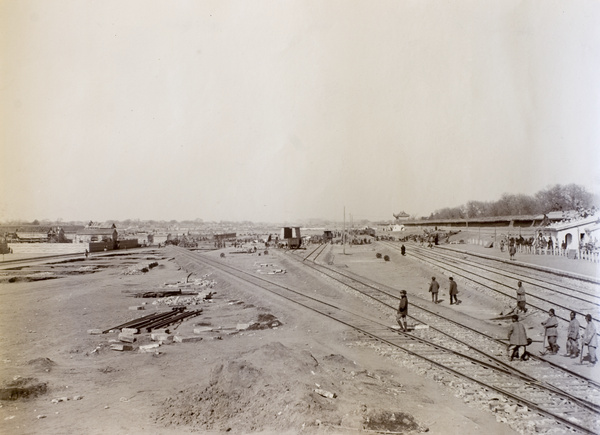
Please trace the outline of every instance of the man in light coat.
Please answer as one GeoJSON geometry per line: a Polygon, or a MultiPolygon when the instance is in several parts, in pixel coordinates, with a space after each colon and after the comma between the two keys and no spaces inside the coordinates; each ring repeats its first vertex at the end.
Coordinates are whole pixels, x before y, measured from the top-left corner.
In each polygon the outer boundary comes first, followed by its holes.
{"type": "Polygon", "coordinates": [[[526,313],[527,312],[526,303],[526,293],[521,281],[519,281],[517,285],[516,296],[517,303],[517,307],[515,312],[518,314],[520,312],[526,313]]]}
{"type": "Polygon", "coordinates": [[[576,314],[573,310],[570,314],[570,322],[568,326],[567,339],[566,348],[567,356],[574,358],[578,357],[580,352],[579,349],[579,334],[580,324],[576,318],[576,314]]]}
{"type": "Polygon", "coordinates": [[[525,328],[521,322],[519,322],[519,316],[515,314],[512,317],[512,323],[508,333],[509,345],[509,352],[512,346],[512,353],[510,357],[511,362],[515,358],[519,358],[519,351],[522,346],[523,348],[523,352],[520,359],[523,361],[529,360],[529,354],[526,348],[529,343],[526,332],[525,328]]]}
{"type": "Polygon", "coordinates": [[[558,322],[555,316],[555,310],[550,308],[549,312],[549,318],[545,321],[541,323],[545,328],[545,335],[547,339],[548,345],[547,349],[549,350],[550,354],[555,355],[558,351],[560,347],[557,343],[557,335],[558,322]]]}
{"type": "Polygon", "coordinates": [[[588,352],[591,366],[595,365],[597,360],[596,356],[597,340],[597,336],[595,324],[593,322],[592,317],[589,313],[585,317],[587,324],[585,331],[583,340],[584,344],[588,346],[588,352]]]}

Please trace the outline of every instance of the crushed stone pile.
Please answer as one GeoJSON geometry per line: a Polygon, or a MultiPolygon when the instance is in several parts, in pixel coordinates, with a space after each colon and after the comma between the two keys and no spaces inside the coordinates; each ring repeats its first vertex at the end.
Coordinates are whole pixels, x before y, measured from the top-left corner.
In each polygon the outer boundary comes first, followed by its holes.
{"type": "Polygon", "coordinates": [[[202,292],[197,295],[175,296],[171,296],[160,298],[152,302],[153,305],[178,306],[183,305],[197,305],[205,303],[206,300],[210,300],[214,292],[202,292]]]}

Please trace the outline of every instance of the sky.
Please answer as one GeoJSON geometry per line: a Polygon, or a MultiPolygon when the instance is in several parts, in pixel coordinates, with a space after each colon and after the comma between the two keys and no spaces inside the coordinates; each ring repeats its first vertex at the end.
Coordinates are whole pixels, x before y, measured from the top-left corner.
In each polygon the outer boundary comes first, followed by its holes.
{"type": "Polygon", "coordinates": [[[552,185],[575,183],[598,195],[600,188],[600,1],[462,1],[432,0],[356,1],[176,1],[2,0],[0,10],[0,219],[95,221],[127,219],[292,222],[312,218],[345,219],[391,220],[393,212],[425,217],[439,209],[476,201],[496,201],[503,193],[531,195],[552,185]]]}

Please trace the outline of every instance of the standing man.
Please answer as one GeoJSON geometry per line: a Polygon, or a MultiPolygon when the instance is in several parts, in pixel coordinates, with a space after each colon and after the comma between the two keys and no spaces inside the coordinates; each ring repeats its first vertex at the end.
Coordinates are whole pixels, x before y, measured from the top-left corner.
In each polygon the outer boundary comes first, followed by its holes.
{"type": "Polygon", "coordinates": [[[590,314],[587,314],[585,318],[587,323],[587,325],[584,334],[583,343],[588,346],[588,352],[590,360],[590,365],[593,366],[595,365],[597,360],[596,355],[597,342],[596,329],[595,325],[590,314]]]}
{"type": "Polygon", "coordinates": [[[449,288],[450,304],[458,304],[458,299],[457,297],[458,291],[456,282],[453,279],[453,277],[450,277],[449,280],[450,281],[449,288]]]}
{"type": "Polygon", "coordinates": [[[520,358],[523,362],[529,359],[529,354],[526,349],[529,342],[527,337],[525,328],[521,322],[519,322],[519,317],[516,313],[512,317],[512,323],[508,333],[509,345],[509,350],[514,345],[512,353],[510,357],[510,361],[513,361],[514,357],[518,358],[519,350],[523,346],[523,353],[520,358]]]}
{"type": "Polygon", "coordinates": [[[516,251],[516,245],[517,244],[514,243],[510,244],[509,249],[510,260],[515,260],[514,255],[515,257],[516,251]]]}
{"type": "Polygon", "coordinates": [[[405,290],[401,290],[401,297],[397,313],[396,319],[399,325],[405,333],[408,330],[407,325],[406,316],[407,318],[408,306],[407,293],[405,290]]]}
{"type": "Polygon", "coordinates": [[[518,286],[516,291],[517,295],[516,299],[517,301],[517,306],[516,311],[517,315],[520,312],[526,313],[527,312],[526,303],[526,293],[521,281],[518,281],[518,286]]]}
{"type": "Polygon", "coordinates": [[[403,245],[401,245],[401,255],[404,256],[405,256],[406,250],[405,246],[403,245]]]}
{"type": "Polygon", "coordinates": [[[567,352],[566,356],[570,356],[571,358],[575,358],[579,356],[579,342],[578,344],[579,336],[579,331],[580,325],[576,317],[576,313],[573,311],[571,311],[570,316],[570,322],[568,328],[568,333],[566,347],[567,352]]]}
{"type": "Polygon", "coordinates": [[[548,313],[549,313],[549,318],[545,321],[541,323],[545,328],[545,335],[549,344],[547,348],[550,352],[550,354],[555,355],[558,351],[560,347],[557,343],[557,332],[558,322],[556,318],[554,309],[550,309],[548,313]]]}
{"type": "Polygon", "coordinates": [[[436,304],[438,303],[439,283],[437,282],[435,277],[432,277],[432,280],[429,287],[429,292],[431,292],[432,301],[436,304]]]}

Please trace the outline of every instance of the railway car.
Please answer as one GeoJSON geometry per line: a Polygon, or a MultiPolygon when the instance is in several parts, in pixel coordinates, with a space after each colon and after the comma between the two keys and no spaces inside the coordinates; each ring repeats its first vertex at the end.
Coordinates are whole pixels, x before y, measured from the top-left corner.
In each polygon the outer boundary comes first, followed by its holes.
{"type": "Polygon", "coordinates": [[[300,231],[300,227],[283,227],[281,231],[281,239],[286,240],[289,249],[296,249],[300,248],[302,244],[302,240],[300,231]]]}

